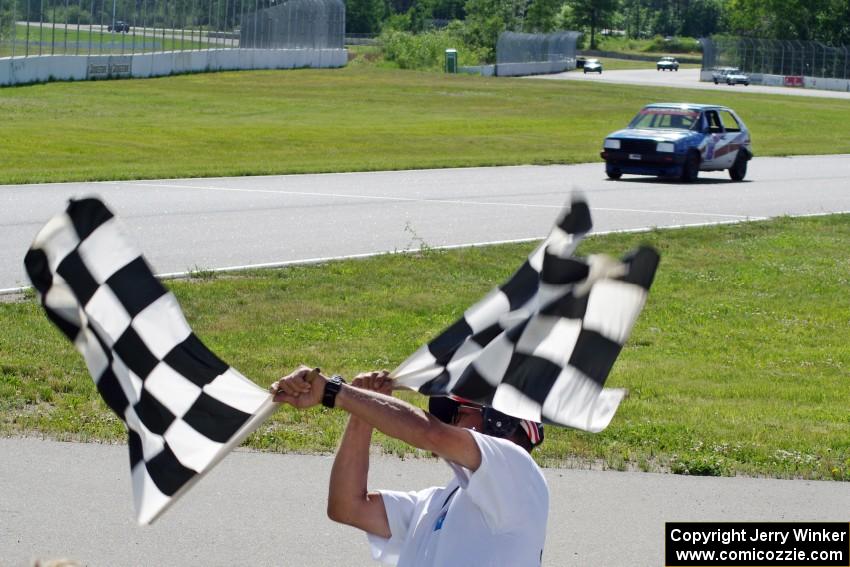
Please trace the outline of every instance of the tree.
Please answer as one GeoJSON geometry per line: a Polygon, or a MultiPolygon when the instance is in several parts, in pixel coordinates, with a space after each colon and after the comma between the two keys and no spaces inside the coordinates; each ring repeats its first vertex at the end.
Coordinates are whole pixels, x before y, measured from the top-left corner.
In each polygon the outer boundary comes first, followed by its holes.
{"type": "Polygon", "coordinates": [[[722,7],[718,0],[702,0],[690,2],[683,12],[680,25],[675,35],[691,37],[705,37],[717,33],[721,26],[722,7]]]}
{"type": "Polygon", "coordinates": [[[582,27],[590,30],[590,49],[597,49],[596,35],[596,31],[606,26],[612,15],[618,8],[619,0],[567,0],[573,9],[573,20],[582,27]]]}
{"type": "Polygon", "coordinates": [[[816,24],[817,34],[816,38],[825,43],[835,46],[845,46],[850,45],[850,4],[845,0],[828,0],[825,4],[825,9],[820,13],[816,15],[816,24]]]}
{"type": "Polygon", "coordinates": [[[808,40],[813,38],[814,16],[819,11],[819,7],[824,4],[824,0],[727,0],[726,13],[730,32],[735,35],[763,38],[808,40]]]}
{"type": "Polygon", "coordinates": [[[640,38],[646,35],[645,27],[648,20],[648,11],[645,0],[624,0],[622,8],[622,13],[624,20],[626,33],[628,37],[635,38],[640,38]]]}
{"type": "Polygon", "coordinates": [[[526,11],[523,27],[524,31],[538,33],[547,33],[553,31],[557,26],[557,16],[560,9],[562,0],[533,0],[526,11]]]}
{"type": "Polygon", "coordinates": [[[466,41],[476,47],[480,47],[486,52],[487,60],[493,60],[499,35],[506,30],[517,31],[521,30],[527,6],[526,0],[467,0],[464,6],[466,14],[466,41]]]}
{"type": "Polygon", "coordinates": [[[376,33],[380,30],[381,24],[387,14],[387,7],[383,0],[345,0],[346,10],[345,20],[346,28],[346,33],[376,33]]]}

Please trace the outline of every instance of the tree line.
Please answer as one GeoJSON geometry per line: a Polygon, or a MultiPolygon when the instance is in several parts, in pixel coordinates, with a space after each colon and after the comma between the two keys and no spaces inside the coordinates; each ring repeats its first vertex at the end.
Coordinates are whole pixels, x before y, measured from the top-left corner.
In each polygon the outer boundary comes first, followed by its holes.
{"type": "Polygon", "coordinates": [[[816,41],[835,46],[850,45],[850,1],[845,0],[344,0],[346,5],[346,33],[377,34],[388,29],[417,33],[441,28],[453,22],[464,27],[464,34],[487,48],[500,32],[505,30],[536,33],[557,30],[583,31],[588,47],[596,48],[600,32],[620,34],[633,39],[662,36],[702,37],[719,34],[768,39],[816,41]]]}

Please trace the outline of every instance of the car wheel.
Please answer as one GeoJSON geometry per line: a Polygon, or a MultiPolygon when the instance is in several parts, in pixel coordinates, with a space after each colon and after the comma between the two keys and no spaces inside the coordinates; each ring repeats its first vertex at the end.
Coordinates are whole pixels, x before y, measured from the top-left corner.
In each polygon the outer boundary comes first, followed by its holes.
{"type": "Polygon", "coordinates": [[[716,85],[720,84],[719,83],[717,79],[714,79],[714,84],[716,85]]]}
{"type": "Polygon", "coordinates": [[[694,181],[698,178],[700,162],[700,155],[696,152],[690,152],[687,156],[682,168],[681,179],[684,182],[689,183],[694,181]]]}
{"type": "Polygon", "coordinates": [[[741,181],[745,178],[747,171],[747,161],[746,157],[742,151],[739,151],[733,164],[729,171],[730,178],[735,181],[741,181]]]}
{"type": "Polygon", "coordinates": [[[619,168],[614,167],[607,164],[606,169],[606,173],[607,177],[613,180],[617,180],[621,178],[622,174],[619,168]]]}

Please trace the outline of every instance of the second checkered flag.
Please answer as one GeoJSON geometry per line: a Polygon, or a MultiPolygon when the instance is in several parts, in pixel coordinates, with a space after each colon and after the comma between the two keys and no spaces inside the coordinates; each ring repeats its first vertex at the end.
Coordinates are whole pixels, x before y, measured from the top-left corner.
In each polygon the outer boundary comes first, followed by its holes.
{"type": "Polygon", "coordinates": [[[536,249],[510,279],[467,310],[461,318],[428,344],[422,347],[392,373],[398,385],[429,395],[450,395],[489,406],[514,417],[597,432],[608,426],[624,394],[623,390],[607,389],[603,386],[644,305],[660,259],[654,249],[642,246],[619,261],[600,254],[583,259],[574,256],[575,249],[592,227],[589,208],[584,200],[577,198],[563,212],[548,238],[536,249]]]}

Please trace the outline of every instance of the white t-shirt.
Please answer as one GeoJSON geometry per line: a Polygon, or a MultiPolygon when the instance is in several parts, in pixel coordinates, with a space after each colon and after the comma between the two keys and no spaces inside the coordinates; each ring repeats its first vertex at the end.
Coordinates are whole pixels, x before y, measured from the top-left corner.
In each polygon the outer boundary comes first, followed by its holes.
{"type": "Polygon", "coordinates": [[[408,567],[538,567],[541,563],[548,517],[549,497],[548,487],[541,470],[526,451],[510,441],[471,431],[481,452],[481,466],[474,472],[449,462],[456,476],[445,488],[435,487],[413,492],[381,491],[392,536],[388,539],[368,534],[374,559],[385,564],[408,567]]]}

